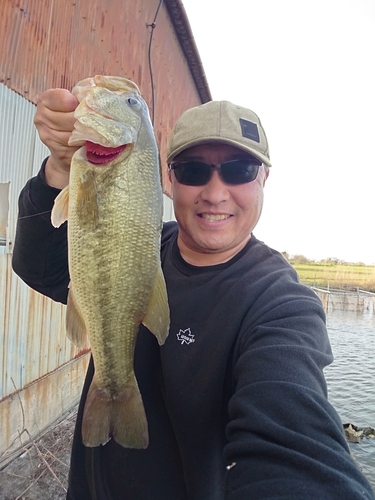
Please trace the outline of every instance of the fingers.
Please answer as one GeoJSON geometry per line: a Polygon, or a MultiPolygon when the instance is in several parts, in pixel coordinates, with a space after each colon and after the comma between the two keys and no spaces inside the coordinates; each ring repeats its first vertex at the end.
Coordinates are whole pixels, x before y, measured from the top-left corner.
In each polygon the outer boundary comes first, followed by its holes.
{"type": "Polygon", "coordinates": [[[37,110],[34,121],[39,133],[48,141],[49,135],[48,130],[59,132],[64,132],[71,133],[75,124],[74,112],[78,104],[76,97],[71,94],[68,90],[62,89],[50,89],[43,93],[39,98],[37,102],[37,110]]]}
{"type": "Polygon", "coordinates": [[[58,89],[50,89],[41,94],[38,101],[43,104],[46,108],[56,112],[61,112],[65,113],[74,112],[78,104],[77,98],[66,89],[58,89]]]}
{"type": "Polygon", "coordinates": [[[68,179],[71,160],[74,153],[78,148],[69,146],[68,141],[74,127],[75,120],[74,113],[79,101],[67,89],[51,89],[41,94],[37,102],[37,109],[34,120],[34,123],[38,131],[41,141],[47,146],[51,153],[46,168],[46,177],[48,182],[55,187],[61,187],[56,182],[60,184],[68,179]],[[57,174],[58,180],[54,180],[57,174]],[[61,182],[58,178],[62,176],[61,182]]]}

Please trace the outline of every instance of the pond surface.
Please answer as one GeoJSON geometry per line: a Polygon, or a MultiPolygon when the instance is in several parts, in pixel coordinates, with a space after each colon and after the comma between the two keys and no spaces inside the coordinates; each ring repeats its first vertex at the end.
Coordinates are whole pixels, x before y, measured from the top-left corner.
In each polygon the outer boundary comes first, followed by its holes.
{"type": "MultiPolygon", "coordinates": [[[[327,327],[335,360],[325,371],[328,387],[329,399],[339,414],[343,423],[352,423],[359,427],[370,427],[375,428],[375,314],[346,311],[332,311],[327,313],[327,327]]],[[[358,463],[375,490],[375,438],[365,437],[358,443],[349,444],[358,463]]]]}

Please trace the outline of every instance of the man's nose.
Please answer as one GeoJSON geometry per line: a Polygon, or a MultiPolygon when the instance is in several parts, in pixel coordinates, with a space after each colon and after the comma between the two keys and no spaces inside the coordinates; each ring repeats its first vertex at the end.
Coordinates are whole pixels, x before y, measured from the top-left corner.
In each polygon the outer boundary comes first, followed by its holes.
{"type": "Polygon", "coordinates": [[[212,176],[208,183],[202,188],[201,195],[202,199],[210,203],[215,205],[228,200],[229,196],[228,186],[222,181],[219,175],[218,168],[213,168],[212,176]]]}

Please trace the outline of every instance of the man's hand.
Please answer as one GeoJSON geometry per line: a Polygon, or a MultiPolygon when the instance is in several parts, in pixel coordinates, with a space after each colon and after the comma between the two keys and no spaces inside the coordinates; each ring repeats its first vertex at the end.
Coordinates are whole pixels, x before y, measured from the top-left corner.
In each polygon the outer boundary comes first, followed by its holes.
{"type": "Polygon", "coordinates": [[[41,140],[49,149],[51,153],[46,165],[45,173],[47,182],[50,186],[62,189],[69,183],[69,179],[70,165],[73,154],[79,148],[69,146],[68,141],[74,127],[75,120],[74,113],[79,101],[67,89],[51,89],[41,94],[37,102],[37,111],[34,119],[34,123],[37,129],[41,140]]]}

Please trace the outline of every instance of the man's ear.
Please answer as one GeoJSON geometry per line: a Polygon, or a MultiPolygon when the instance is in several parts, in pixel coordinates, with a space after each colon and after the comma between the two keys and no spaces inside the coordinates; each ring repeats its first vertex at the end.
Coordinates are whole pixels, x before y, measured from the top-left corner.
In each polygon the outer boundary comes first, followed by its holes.
{"type": "Polygon", "coordinates": [[[265,184],[270,172],[269,169],[267,169],[263,167],[264,169],[264,173],[263,186],[264,188],[265,184]]]}

